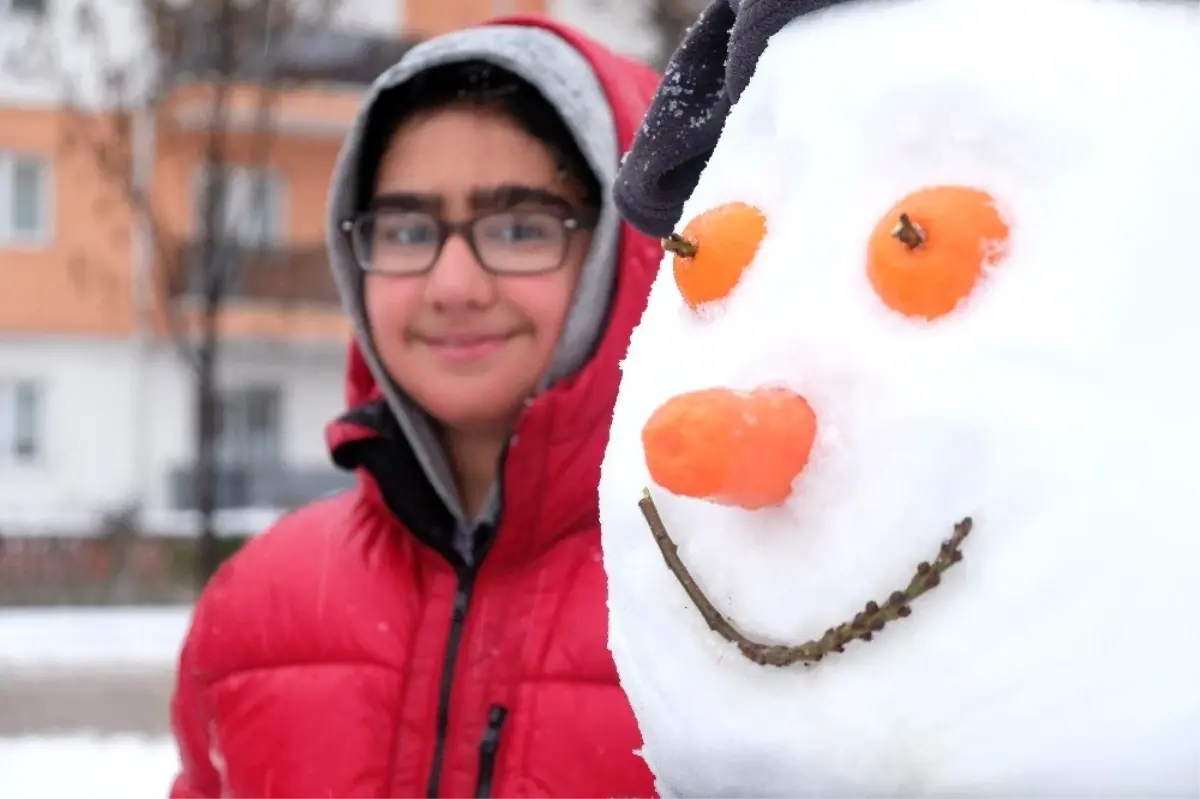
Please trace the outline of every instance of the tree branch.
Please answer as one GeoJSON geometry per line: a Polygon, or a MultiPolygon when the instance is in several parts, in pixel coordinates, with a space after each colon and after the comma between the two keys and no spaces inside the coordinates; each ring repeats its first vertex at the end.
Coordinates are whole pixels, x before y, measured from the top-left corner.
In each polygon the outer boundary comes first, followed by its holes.
{"type": "MultiPolygon", "coordinates": [[[[200,519],[197,581],[202,586],[218,565],[214,521],[217,504],[219,401],[216,374],[222,351],[222,317],[241,263],[236,254],[238,239],[229,222],[248,218],[253,209],[230,206],[235,198],[264,209],[266,182],[254,179],[249,195],[230,196],[230,166],[258,169],[270,163],[277,140],[275,107],[282,92],[293,87],[283,70],[287,58],[296,58],[296,44],[286,47],[290,34],[326,25],[341,0],[133,0],[138,30],[144,31],[150,52],[121,56],[108,33],[117,6],[108,0],[82,0],[74,13],[72,39],[60,46],[55,35],[39,39],[41,59],[26,62],[52,65],[66,120],[60,149],[85,158],[130,213],[137,227],[133,247],[144,246],[148,272],[133,275],[133,291],[148,295],[134,310],[139,323],[156,338],[162,326],[193,376],[196,415],[195,460],[195,503],[200,519]],[[178,222],[178,197],[164,197],[154,182],[159,146],[171,146],[183,132],[168,125],[182,89],[198,89],[205,105],[201,112],[202,127],[191,137],[199,139],[202,190],[191,226],[178,222]],[[242,89],[253,91],[253,124],[243,131],[233,115],[242,89]],[[180,306],[179,297],[198,282],[200,301],[198,321],[180,306]],[[82,49],[92,58],[86,70],[70,69],[63,52],[69,48],[75,65],[82,49]],[[139,134],[153,127],[155,153],[139,134]],[[81,77],[99,76],[95,86],[83,86],[81,77]]],[[[86,283],[88,253],[74,272],[86,283]]]]}

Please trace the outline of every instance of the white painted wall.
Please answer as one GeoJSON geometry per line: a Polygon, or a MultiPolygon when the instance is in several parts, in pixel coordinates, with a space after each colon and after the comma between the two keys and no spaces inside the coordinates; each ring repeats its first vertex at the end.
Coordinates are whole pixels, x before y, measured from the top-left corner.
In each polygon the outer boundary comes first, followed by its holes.
{"type": "MultiPolygon", "coordinates": [[[[347,29],[377,34],[387,31],[401,32],[405,17],[405,0],[336,0],[337,4],[333,13],[333,23],[347,29]]],[[[453,0],[441,0],[445,2],[453,0]]]]}
{"type": "MultiPolygon", "coordinates": [[[[140,501],[150,516],[187,533],[187,521],[166,511],[170,469],[190,463],[194,444],[194,411],[190,389],[191,376],[174,351],[164,347],[140,363],[147,371],[139,378],[137,347],[132,341],[35,338],[0,338],[0,379],[32,379],[44,384],[42,457],[30,466],[0,463],[0,531],[87,533],[100,516],[130,501],[140,501]],[[139,384],[147,388],[139,403],[139,384]]],[[[326,345],[286,345],[228,346],[217,377],[222,386],[278,384],[284,395],[282,431],[284,465],[300,468],[332,468],[324,443],[324,425],[343,411],[344,346],[326,345]]]]}
{"type": "MultiPolygon", "coordinates": [[[[57,103],[64,99],[91,106],[111,104],[118,98],[111,87],[104,88],[105,72],[112,71],[131,83],[128,90],[136,92],[138,81],[145,81],[153,74],[154,64],[141,14],[145,0],[50,0],[48,18],[37,21],[7,13],[7,0],[0,0],[0,105],[38,106],[57,103]],[[95,20],[93,25],[81,25],[84,17],[95,20]]],[[[404,20],[404,0],[335,0],[331,23],[348,29],[374,33],[401,32],[404,20]]],[[[312,13],[323,19],[328,0],[288,0],[297,9],[313,8],[312,13]]],[[[122,106],[132,107],[131,95],[121,97],[122,106]]]]}
{"type": "MultiPolygon", "coordinates": [[[[130,79],[145,79],[152,67],[147,61],[148,48],[144,24],[140,24],[139,10],[142,0],[51,0],[46,20],[33,20],[0,10],[0,104],[39,105],[66,100],[88,104],[114,96],[111,89],[104,90],[105,66],[130,79]],[[91,9],[101,9],[99,14],[82,13],[91,9]]],[[[7,2],[0,0],[0,9],[6,8],[7,2]]]]}
{"type": "MultiPolygon", "coordinates": [[[[344,347],[330,345],[305,347],[258,345],[253,351],[228,345],[218,364],[218,384],[223,387],[280,386],[283,392],[282,429],[284,465],[304,468],[325,466],[330,460],[324,441],[324,426],[344,410],[344,347]]],[[[148,507],[160,508],[166,505],[168,485],[165,476],[171,469],[190,465],[194,451],[194,414],[191,376],[180,359],[172,351],[161,351],[151,359],[149,374],[151,405],[148,461],[150,471],[165,477],[147,480],[144,496],[148,507]]]]}
{"type": "Polygon", "coordinates": [[[134,437],[132,350],[125,346],[82,341],[70,342],[0,339],[0,377],[37,380],[45,386],[41,459],[29,466],[0,463],[0,530],[23,525],[37,526],[48,517],[70,520],[71,525],[83,524],[131,497],[133,490],[133,461],[128,455],[134,437]]]}
{"type": "Polygon", "coordinates": [[[660,46],[660,37],[650,18],[650,0],[548,0],[547,11],[549,15],[582,30],[619,53],[644,61],[653,60],[660,46]]]}

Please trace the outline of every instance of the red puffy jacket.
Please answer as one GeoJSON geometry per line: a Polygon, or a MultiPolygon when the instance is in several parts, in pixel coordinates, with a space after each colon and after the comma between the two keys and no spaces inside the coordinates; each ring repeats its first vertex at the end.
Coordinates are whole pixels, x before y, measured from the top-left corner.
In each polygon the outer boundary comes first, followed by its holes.
{"type": "MultiPolygon", "coordinates": [[[[385,796],[517,796],[628,797],[654,794],[652,775],[638,755],[639,733],[607,648],[606,578],[602,566],[597,500],[599,470],[618,385],[620,360],[642,311],[661,252],[656,242],[624,228],[612,318],[593,358],[581,371],[535,400],[519,420],[504,466],[504,511],[490,549],[475,570],[452,566],[434,533],[453,525],[381,399],[357,348],[351,348],[348,382],[349,413],[329,426],[327,436],[335,461],[359,474],[356,489],[297,511],[251,542],[219,571],[198,603],[181,657],[172,717],[184,767],[172,788],[172,797],[385,796]]],[[[658,79],[653,72],[545,21],[520,17],[521,23],[551,27],[593,63],[613,108],[623,149],[628,147],[658,79]]]]}

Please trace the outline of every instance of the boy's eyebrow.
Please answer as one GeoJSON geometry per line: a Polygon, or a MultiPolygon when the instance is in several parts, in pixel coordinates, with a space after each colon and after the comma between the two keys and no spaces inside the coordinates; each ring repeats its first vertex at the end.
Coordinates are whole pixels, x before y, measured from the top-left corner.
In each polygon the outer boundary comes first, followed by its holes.
{"type": "MultiPolygon", "coordinates": [[[[475,189],[469,194],[468,203],[472,213],[491,213],[528,205],[558,209],[568,212],[574,212],[575,208],[566,198],[547,189],[519,184],[504,184],[496,187],[475,189]]],[[[370,210],[386,209],[421,212],[439,216],[447,204],[446,198],[440,195],[415,192],[390,192],[378,195],[372,199],[369,206],[370,210]]]]}
{"type": "Polygon", "coordinates": [[[575,210],[571,203],[564,197],[546,189],[532,186],[515,184],[505,184],[493,188],[477,189],[471,192],[469,202],[472,212],[481,213],[506,210],[523,205],[531,205],[554,208],[570,212],[575,210]]]}
{"type": "Polygon", "coordinates": [[[369,206],[369,210],[387,209],[424,212],[436,215],[441,211],[445,204],[445,199],[438,195],[408,192],[382,193],[372,199],[369,206]]]}

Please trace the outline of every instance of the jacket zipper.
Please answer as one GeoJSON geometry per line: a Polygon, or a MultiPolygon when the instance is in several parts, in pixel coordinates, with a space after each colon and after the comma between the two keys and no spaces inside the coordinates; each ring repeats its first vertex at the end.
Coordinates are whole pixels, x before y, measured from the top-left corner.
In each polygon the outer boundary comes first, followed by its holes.
{"type": "MultiPolygon", "coordinates": [[[[482,526],[476,532],[474,562],[468,566],[453,548],[440,541],[431,544],[453,567],[456,573],[457,585],[451,619],[451,625],[443,662],[443,669],[439,694],[435,741],[435,747],[427,789],[427,797],[435,799],[439,796],[441,774],[443,767],[455,669],[476,574],[494,540],[499,527],[499,519],[492,525],[482,526]]],[[[499,489],[502,497],[504,486],[504,469],[500,468],[499,489]]],[[[501,464],[506,461],[509,445],[506,445],[501,456],[501,464]]]]}
{"type": "Polygon", "coordinates": [[[435,748],[427,790],[428,798],[435,799],[439,794],[441,772],[444,758],[454,673],[458,654],[462,638],[474,580],[474,571],[468,568],[458,570],[458,582],[454,599],[450,630],[443,662],[443,669],[439,694],[435,741],[435,748]]]}
{"type": "Polygon", "coordinates": [[[501,705],[494,705],[489,709],[488,721],[479,748],[479,769],[475,794],[476,798],[485,799],[491,796],[497,755],[500,744],[504,724],[508,713],[507,708],[501,705]]]}
{"type": "MultiPolygon", "coordinates": [[[[436,799],[440,790],[440,780],[444,762],[454,675],[477,571],[494,540],[500,524],[499,516],[491,525],[482,525],[477,533],[473,563],[468,564],[443,537],[433,534],[429,525],[416,524],[403,513],[393,494],[383,488],[388,483],[380,477],[388,474],[387,463],[383,458],[383,450],[363,449],[357,457],[340,460],[335,453],[335,458],[343,468],[364,467],[379,483],[384,501],[395,518],[411,532],[415,538],[442,556],[455,571],[456,587],[439,691],[434,753],[427,785],[427,795],[436,799]]],[[[381,402],[373,405],[376,415],[367,417],[354,411],[343,418],[380,434],[381,438],[394,440],[398,432],[387,426],[389,417],[381,402]]],[[[503,465],[507,460],[511,440],[500,454],[499,495],[504,496],[505,471],[503,465]]],[[[393,417],[390,425],[397,427],[393,417]]]]}

